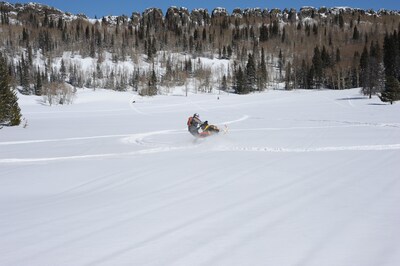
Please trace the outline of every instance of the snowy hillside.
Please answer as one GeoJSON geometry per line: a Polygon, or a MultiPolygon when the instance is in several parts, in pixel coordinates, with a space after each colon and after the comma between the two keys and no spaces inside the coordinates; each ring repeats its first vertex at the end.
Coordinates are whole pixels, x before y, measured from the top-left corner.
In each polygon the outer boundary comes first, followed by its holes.
{"type": "Polygon", "coordinates": [[[143,98],[132,92],[79,90],[73,105],[44,106],[40,97],[19,95],[22,112],[28,122],[27,126],[0,129],[0,265],[227,265],[231,265],[384,266],[400,266],[400,179],[400,106],[382,104],[378,98],[369,99],[360,95],[358,89],[337,91],[271,91],[241,96],[224,94],[218,95],[191,94],[187,97],[160,96],[143,98]],[[196,141],[186,130],[186,119],[195,112],[200,113],[201,118],[222,127],[225,123],[229,128],[228,134],[196,141]]]}

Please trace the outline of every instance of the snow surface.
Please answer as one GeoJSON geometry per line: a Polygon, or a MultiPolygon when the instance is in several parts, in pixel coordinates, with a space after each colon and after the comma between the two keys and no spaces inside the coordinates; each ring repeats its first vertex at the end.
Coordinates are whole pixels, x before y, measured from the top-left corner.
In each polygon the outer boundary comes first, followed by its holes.
{"type": "Polygon", "coordinates": [[[20,95],[19,103],[28,126],[0,129],[0,265],[240,265],[371,266],[400,265],[400,104],[384,105],[375,97],[369,99],[360,95],[358,89],[339,91],[272,91],[244,96],[191,94],[187,97],[173,96],[140,97],[132,92],[79,90],[73,105],[46,107],[38,97],[20,95]],[[200,113],[201,118],[221,127],[225,124],[229,127],[229,133],[197,141],[186,131],[186,118],[195,112],[200,113]]]}

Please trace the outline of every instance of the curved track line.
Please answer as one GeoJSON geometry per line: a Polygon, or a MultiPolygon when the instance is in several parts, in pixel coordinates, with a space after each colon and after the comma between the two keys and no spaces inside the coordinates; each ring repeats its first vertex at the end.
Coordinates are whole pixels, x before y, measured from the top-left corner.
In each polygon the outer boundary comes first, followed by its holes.
{"type": "Polygon", "coordinates": [[[241,118],[234,120],[222,122],[221,124],[231,124],[243,121],[248,119],[250,117],[247,115],[242,116],[241,118]]]}
{"type": "MultiPolygon", "coordinates": [[[[32,144],[36,143],[57,142],[65,141],[88,140],[94,139],[111,138],[127,138],[128,140],[127,142],[134,143],[142,143],[139,141],[148,136],[160,134],[164,134],[173,132],[178,130],[163,130],[159,131],[156,131],[144,133],[128,134],[108,135],[96,136],[82,137],[64,138],[52,139],[30,140],[10,141],[0,142],[0,146],[5,145],[11,145],[32,144]],[[132,139],[135,141],[130,141],[132,139]]],[[[232,121],[222,122],[222,124],[230,124],[238,122],[245,120],[250,117],[246,115],[241,118],[232,121]]],[[[185,129],[180,129],[183,130],[185,129]]]]}
{"type": "Polygon", "coordinates": [[[62,161],[69,160],[88,159],[107,158],[125,156],[141,155],[146,154],[150,154],[180,150],[186,149],[189,147],[169,147],[165,148],[159,148],[149,149],[131,152],[119,153],[109,153],[99,154],[81,155],[69,156],[53,157],[31,158],[18,158],[0,159],[0,164],[21,163],[32,163],[43,162],[62,161]]]}
{"type": "Polygon", "coordinates": [[[144,138],[155,135],[168,134],[169,134],[180,131],[182,130],[160,130],[162,131],[157,131],[142,133],[133,134],[125,136],[124,137],[126,138],[121,139],[122,142],[131,144],[131,143],[143,146],[147,146],[145,144],[144,138]]]}
{"type": "Polygon", "coordinates": [[[66,138],[52,139],[30,140],[12,141],[0,142],[0,146],[3,145],[11,145],[30,144],[38,143],[55,142],[67,141],[86,140],[98,139],[109,138],[129,138],[129,139],[133,138],[138,139],[157,134],[162,134],[170,132],[172,132],[175,130],[164,130],[162,131],[156,131],[144,133],[127,134],[107,135],[98,136],[80,137],[66,138]]]}
{"type": "Polygon", "coordinates": [[[81,137],[68,138],[52,139],[33,140],[17,141],[0,142],[0,145],[15,145],[26,144],[39,143],[54,142],[69,141],[84,140],[97,139],[108,138],[112,138],[127,137],[133,135],[131,134],[122,134],[120,135],[105,135],[101,136],[81,137]]]}

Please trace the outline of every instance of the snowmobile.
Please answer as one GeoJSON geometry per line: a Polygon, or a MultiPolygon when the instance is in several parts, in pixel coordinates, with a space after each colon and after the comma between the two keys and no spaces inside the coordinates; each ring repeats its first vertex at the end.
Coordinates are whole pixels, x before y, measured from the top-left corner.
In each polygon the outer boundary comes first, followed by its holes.
{"type": "Polygon", "coordinates": [[[203,132],[199,133],[199,137],[203,138],[206,137],[217,134],[221,131],[220,130],[217,126],[208,124],[208,121],[205,121],[205,122],[201,124],[200,129],[201,127],[202,131],[203,132]]]}

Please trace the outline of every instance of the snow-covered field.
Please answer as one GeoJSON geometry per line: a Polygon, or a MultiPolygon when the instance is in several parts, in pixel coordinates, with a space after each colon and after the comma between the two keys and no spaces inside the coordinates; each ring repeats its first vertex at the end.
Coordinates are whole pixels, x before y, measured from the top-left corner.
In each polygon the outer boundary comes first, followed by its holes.
{"type": "Polygon", "coordinates": [[[0,265],[161,265],[194,265],[361,266],[400,266],[400,104],[382,104],[377,97],[369,99],[360,95],[358,89],[340,91],[272,91],[244,96],[232,95],[205,95],[140,97],[131,92],[121,93],[106,91],[80,90],[73,105],[46,107],[39,98],[20,96],[20,107],[28,123],[28,127],[4,128],[0,130],[0,265]],[[186,119],[195,112],[200,113],[201,118],[219,126],[228,125],[229,133],[197,141],[186,130],[186,119]]]}

